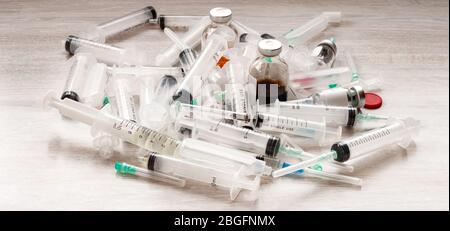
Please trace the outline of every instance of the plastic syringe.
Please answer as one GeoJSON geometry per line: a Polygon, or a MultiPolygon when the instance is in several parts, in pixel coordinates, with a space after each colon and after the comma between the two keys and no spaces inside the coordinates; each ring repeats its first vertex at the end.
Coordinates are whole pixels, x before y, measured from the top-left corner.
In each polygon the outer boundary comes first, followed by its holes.
{"type": "MultiPolygon", "coordinates": [[[[187,31],[181,39],[181,41],[190,47],[194,48],[200,44],[201,39],[203,30],[209,25],[211,21],[210,22],[209,16],[204,16],[198,23],[191,27],[189,31],[187,31]]],[[[157,66],[173,66],[179,61],[178,57],[181,51],[176,44],[173,44],[162,53],[157,56],[155,61],[157,66]]]]}
{"type": "Polygon", "coordinates": [[[186,179],[208,184],[214,187],[218,187],[229,188],[230,192],[230,199],[234,200],[242,189],[248,190],[255,194],[259,190],[260,182],[260,176],[256,176],[251,179],[242,174],[245,169],[244,165],[239,171],[232,171],[220,169],[215,169],[215,168],[191,162],[181,159],[155,154],[150,154],[149,156],[143,158],[147,164],[147,168],[154,171],[186,179]]]}
{"type": "Polygon", "coordinates": [[[277,155],[280,147],[280,138],[262,132],[258,132],[245,128],[240,127],[227,123],[223,120],[214,120],[206,118],[191,116],[188,114],[180,116],[176,122],[176,128],[180,131],[185,131],[189,129],[191,137],[200,139],[215,143],[224,144],[234,148],[260,154],[264,154],[274,158],[277,155]]]}
{"type": "Polygon", "coordinates": [[[160,172],[146,169],[142,168],[122,162],[116,162],[115,165],[115,170],[120,174],[128,175],[139,176],[147,178],[154,180],[163,182],[167,183],[181,187],[185,187],[185,180],[179,177],[174,176],[160,172]]]}
{"type": "MultiPolygon", "coordinates": [[[[97,149],[100,156],[106,159],[111,158],[114,153],[114,148],[121,144],[119,138],[112,135],[106,132],[99,130],[95,129],[91,129],[91,134],[93,138],[92,143],[93,141],[93,146],[97,149]]],[[[102,107],[101,112],[107,114],[113,114],[114,112],[112,109],[111,104],[106,100],[107,103],[102,107]]]]}
{"type": "Polygon", "coordinates": [[[77,52],[86,52],[90,53],[95,56],[97,60],[109,65],[121,65],[125,64],[134,65],[146,65],[150,64],[150,58],[148,54],[142,51],[134,49],[127,49],[94,41],[81,38],[76,36],[71,35],[66,38],[65,43],[65,49],[68,53],[73,54],[77,52]]]}
{"type": "Polygon", "coordinates": [[[144,8],[130,13],[125,15],[97,25],[93,30],[87,32],[83,37],[92,40],[100,42],[105,42],[106,39],[121,32],[128,30],[132,28],[149,22],[156,19],[157,13],[155,9],[151,5],[144,8]]]}
{"type": "Polygon", "coordinates": [[[261,36],[261,33],[245,25],[239,21],[238,21],[235,19],[234,19],[230,22],[230,26],[234,28],[238,33],[238,35],[239,37],[244,35],[244,36],[249,34],[258,35],[256,36],[261,36]]]}
{"type": "Polygon", "coordinates": [[[220,37],[216,35],[211,35],[205,48],[198,57],[188,73],[186,74],[184,79],[178,87],[173,97],[173,101],[177,100],[181,102],[191,104],[193,97],[193,93],[198,92],[201,87],[202,83],[206,78],[205,74],[207,73],[216,66],[216,61],[214,57],[218,52],[226,47],[226,41],[220,37]]]}
{"type": "MultiPolygon", "coordinates": [[[[198,22],[204,18],[204,16],[184,15],[159,15],[156,21],[159,25],[162,31],[166,28],[169,28],[173,30],[177,30],[186,31],[189,29],[198,22]]],[[[150,20],[151,22],[154,20],[150,20]]]]}
{"type": "Polygon", "coordinates": [[[354,86],[348,89],[346,88],[339,87],[323,90],[314,94],[307,98],[289,101],[287,101],[288,103],[307,104],[314,104],[334,106],[340,106],[345,107],[350,106],[360,108],[364,106],[365,102],[365,93],[363,88],[359,86],[354,86]]]}
{"type": "Polygon", "coordinates": [[[276,101],[275,104],[268,106],[262,106],[258,105],[258,112],[270,112],[268,113],[283,115],[289,117],[300,118],[304,120],[319,121],[325,120],[327,124],[335,125],[340,126],[352,126],[355,124],[356,116],[360,113],[360,109],[352,107],[344,107],[334,106],[320,105],[302,104],[283,102],[276,101]]]}
{"type": "Polygon", "coordinates": [[[277,115],[273,114],[263,113],[258,112],[255,121],[254,119],[255,126],[258,130],[265,131],[281,133],[285,133],[293,135],[306,137],[311,138],[317,142],[322,145],[327,143],[331,141],[332,142],[340,139],[341,135],[341,127],[327,127],[325,120],[321,122],[309,121],[297,118],[277,115]]]}
{"type": "Polygon", "coordinates": [[[367,132],[359,136],[347,139],[333,144],[330,152],[326,153],[282,169],[277,170],[273,172],[272,176],[279,177],[324,161],[334,160],[340,162],[344,162],[352,158],[381,149],[388,145],[397,144],[403,148],[407,148],[412,140],[412,136],[419,127],[420,122],[411,118],[408,118],[404,120],[397,120],[385,127],[367,132]]]}
{"type": "Polygon", "coordinates": [[[165,67],[143,66],[135,66],[131,67],[129,66],[125,66],[119,67],[115,66],[113,67],[108,67],[108,71],[111,73],[121,74],[125,74],[138,76],[151,77],[161,77],[165,75],[169,75],[174,77],[178,80],[182,78],[184,76],[184,72],[182,68],[178,67],[165,67]]]}
{"type": "Polygon", "coordinates": [[[101,108],[103,105],[103,100],[106,94],[105,92],[107,84],[108,79],[107,70],[107,66],[102,63],[96,63],[91,69],[84,84],[82,93],[80,97],[82,102],[96,108],[101,108]]]}
{"type": "Polygon", "coordinates": [[[180,144],[179,141],[166,135],[151,129],[142,126],[134,122],[109,114],[104,113],[94,108],[69,99],[60,100],[56,98],[54,92],[49,92],[44,99],[44,105],[47,107],[54,107],[63,115],[74,120],[90,125],[94,129],[109,133],[123,140],[148,150],[155,151],[167,154],[174,154],[180,144]]]}
{"type": "Polygon", "coordinates": [[[324,69],[306,72],[296,73],[290,74],[290,81],[293,88],[297,89],[314,88],[312,87],[319,88],[332,88],[343,85],[349,82],[350,78],[349,77],[350,69],[347,67],[335,67],[337,68],[324,69]]]}
{"type": "Polygon", "coordinates": [[[341,12],[324,12],[318,16],[307,22],[303,25],[297,28],[291,30],[283,36],[290,41],[288,42],[293,45],[297,44],[301,44],[307,41],[316,36],[327,28],[330,23],[340,23],[341,19],[341,12]]]}
{"type": "Polygon", "coordinates": [[[181,51],[179,54],[179,59],[185,73],[189,72],[196,59],[197,55],[195,51],[185,43],[179,39],[177,35],[170,29],[165,27],[164,32],[177,46],[181,51]]]}
{"type": "Polygon", "coordinates": [[[140,107],[140,123],[145,126],[159,130],[165,126],[168,118],[169,112],[169,103],[171,102],[171,98],[172,94],[176,87],[177,81],[173,76],[165,75],[161,78],[157,79],[151,77],[143,79],[144,83],[140,85],[139,101],[140,107]]]}
{"type": "Polygon", "coordinates": [[[172,105],[171,115],[172,119],[176,119],[179,114],[190,114],[189,116],[192,118],[208,118],[218,120],[224,119],[229,120],[236,120],[249,123],[252,122],[252,117],[250,114],[242,113],[238,113],[233,111],[225,110],[202,106],[187,104],[177,102],[172,105]]]}
{"type": "MultiPolygon", "coordinates": [[[[339,182],[360,186],[362,185],[363,181],[361,178],[353,177],[345,175],[327,172],[313,169],[309,168],[305,168],[296,171],[291,174],[300,175],[304,175],[321,179],[339,182]]],[[[286,162],[282,162],[282,168],[287,168],[285,167],[293,166],[292,165],[286,162]]]]}
{"type": "Polygon", "coordinates": [[[207,142],[197,139],[187,138],[184,139],[177,156],[190,161],[215,168],[216,169],[221,169],[225,171],[238,171],[244,166],[246,167],[241,170],[241,175],[249,176],[256,175],[271,175],[272,168],[268,167],[264,161],[259,158],[259,155],[233,148],[214,144],[216,143],[207,142]]]}
{"type": "MultiPolygon", "coordinates": [[[[316,155],[309,153],[305,151],[291,139],[288,135],[284,134],[279,135],[282,144],[279,149],[279,153],[288,156],[303,160],[310,159],[316,157],[316,155]]],[[[344,171],[347,172],[351,172],[355,171],[353,166],[346,163],[342,163],[334,161],[330,161],[323,164],[321,165],[324,165],[329,166],[338,170],[344,171]]]]}
{"type": "Polygon", "coordinates": [[[83,86],[89,73],[90,69],[94,66],[97,61],[91,54],[85,53],[80,53],[71,58],[72,62],[69,73],[67,77],[63,92],[61,96],[61,100],[67,98],[76,101],[80,101],[80,97],[83,89],[83,86]]]}
{"type": "Polygon", "coordinates": [[[344,81],[340,84],[343,86],[349,87],[351,86],[360,85],[364,87],[367,91],[370,91],[381,90],[382,80],[380,77],[376,78],[372,78],[368,79],[368,78],[363,79],[361,78],[356,66],[354,60],[352,56],[348,51],[344,51],[345,56],[347,61],[347,63],[351,71],[351,76],[350,81],[344,81]]]}
{"type": "Polygon", "coordinates": [[[131,90],[129,84],[129,80],[126,79],[126,77],[124,78],[119,75],[114,75],[113,84],[114,95],[116,100],[119,116],[120,117],[124,119],[129,120],[136,123],[138,121],[137,118],[137,114],[136,107],[134,101],[133,95],[131,94],[131,90]]]}
{"type": "Polygon", "coordinates": [[[227,75],[230,80],[229,84],[225,84],[225,109],[227,110],[234,111],[240,113],[250,114],[249,92],[249,88],[256,89],[255,87],[249,87],[249,81],[248,66],[249,60],[245,58],[240,57],[230,60],[224,67],[227,75]]]}

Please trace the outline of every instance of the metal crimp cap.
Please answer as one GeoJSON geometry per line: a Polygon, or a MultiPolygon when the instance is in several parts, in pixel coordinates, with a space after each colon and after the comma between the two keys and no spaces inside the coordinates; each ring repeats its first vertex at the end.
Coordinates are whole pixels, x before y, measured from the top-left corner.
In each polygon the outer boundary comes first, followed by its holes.
{"type": "Polygon", "coordinates": [[[359,108],[364,107],[365,103],[365,93],[364,89],[360,86],[354,86],[349,89],[349,95],[352,100],[352,106],[355,107],[359,108]]]}
{"type": "Polygon", "coordinates": [[[226,23],[232,20],[232,11],[228,8],[217,7],[210,10],[210,13],[209,11],[211,21],[215,22],[216,23],[226,23]]]}
{"type": "Polygon", "coordinates": [[[265,56],[271,57],[276,56],[280,54],[282,50],[282,46],[281,42],[275,39],[262,39],[258,44],[258,49],[261,54],[265,56]]]}

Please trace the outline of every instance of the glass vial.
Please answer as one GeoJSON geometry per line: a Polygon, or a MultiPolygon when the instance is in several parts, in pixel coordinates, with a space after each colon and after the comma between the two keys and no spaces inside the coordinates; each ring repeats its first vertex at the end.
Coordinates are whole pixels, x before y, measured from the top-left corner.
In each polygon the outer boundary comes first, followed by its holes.
{"type": "Polygon", "coordinates": [[[260,103],[264,104],[274,103],[277,98],[280,101],[286,101],[289,87],[288,86],[289,77],[288,72],[288,66],[284,60],[279,55],[282,50],[282,45],[280,41],[273,39],[263,39],[258,44],[258,50],[260,55],[250,66],[249,74],[255,78],[257,83],[256,90],[256,99],[260,101],[260,103]]]}

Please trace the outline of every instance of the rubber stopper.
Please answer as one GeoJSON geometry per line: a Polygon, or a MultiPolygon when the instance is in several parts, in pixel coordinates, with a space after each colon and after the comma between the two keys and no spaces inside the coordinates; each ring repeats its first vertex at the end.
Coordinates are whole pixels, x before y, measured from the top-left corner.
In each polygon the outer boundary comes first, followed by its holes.
{"type": "Polygon", "coordinates": [[[381,107],[382,105],[382,98],[378,95],[374,93],[365,93],[365,103],[364,108],[369,109],[377,109],[381,107]]]}

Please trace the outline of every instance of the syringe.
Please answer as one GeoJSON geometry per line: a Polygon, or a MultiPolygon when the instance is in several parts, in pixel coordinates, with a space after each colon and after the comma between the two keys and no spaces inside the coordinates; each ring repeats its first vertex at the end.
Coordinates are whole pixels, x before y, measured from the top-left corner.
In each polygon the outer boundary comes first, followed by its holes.
{"type": "Polygon", "coordinates": [[[186,138],[177,153],[177,156],[196,163],[212,167],[215,169],[221,169],[225,171],[238,171],[244,166],[246,167],[241,170],[241,175],[249,176],[254,175],[271,175],[272,168],[267,166],[265,162],[259,158],[260,155],[240,150],[219,145],[201,140],[186,138]]]}
{"type": "Polygon", "coordinates": [[[170,103],[172,94],[176,87],[177,81],[174,77],[169,75],[166,75],[159,79],[159,81],[155,84],[151,84],[156,81],[152,77],[144,79],[144,84],[140,84],[140,93],[139,97],[140,111],[140,116],[141,124],[145,126],[159,130],[165,126],[168,117],[169,111],[169,103],[170,103]]]}
{"type": "Polygon", "coordinates": [[[184,72],[182,68],[178,67],[165,67],[143,66],[125,66],[119,67],[115,66],[113,67],[108,67],[108,71],[111,73],[121,74],[125,74],[139,76],[160,77],[165,75],[169,75],[174,77],[178,80],[182,78],[184,76],[184,72]]]}
{"type": "Polygon", "coordinates": [[[238,21],[235,19],[234,19],[230,22],[230,26],[234,28],[235,28],[238,33],[238,37],[245,36],[249,34],[258,35],[256,36],[261,36],[261,34],[257,31],[245,25],[239,21],[238,21]]]}
{"type": "MultiPolygon", "coordinates": [[[[313,169],[309,168],[304,168],[293,172],[293,174],[298,175],[304,175],[321,179],[339,182],[360,186],[362,185],[363,181],[361,178],[353,177],[345,175],[327,172],[313,169]]],[[[282,162],[282,168],[286,168],[292,165],[286,162],[282,162]]]]}
{"type": "Polygon", "coordinates": [[[53,107],[59,110],[61,114],[67,117],[86,124],[92,126],[92,129],[103,131],[111,134],[123,140],[136,145],[145,149],[167,154],[173,154],[180,145],[179,141],[161,133],[139,125],[134,122],[124,119],[118,117],[110,114],[106,114],[96,109],[69,99],[60,100],[56,98],[53,92],[49,92],[44,99],[44,105],[47,107],[53,107]]]}
{"type": "Polygon", "coordinates": [[[255,126],[258,130],[271,132],[284,133],[311,138],[316,141],[321,145],[331,141],[332,142],[339,139],[341,136],[341,127],[333,128],[335,127],[327,127],[326,121],[319,122],[303,120],[298,118],[290,117],[258,112],[255,121],[254,119],[255,126]]]}
{"type": "Polygon", "coordinates": [[[200,139],[215,143],[224,144],[229,146],[235,148],[259,154],[264,154],[274,158],[277,155],[280,147],[280,138],[262,132],[258,132],[226,123],[224,120],[214,120],[202,117],[191,117],[189,113],[181,116],[177,119],[175,127],[179,131],[185,132],[187,128],[190,133],[191,137],[200,139]]]}
{"type": "Polygon", "coordinates": [[[268,106],[264,106],[258,105],[258,112],[270,112],[268,113],[283,115],[289,117],[300,118],[304,120],[319,121],[325,120],[327,124],[335,125],[340,126],[352,126],[355,124],[356,116],[360,113],[360,109],[352,107],[345,107],[333,106],[321,105],[301,104],[284,102],[280,102],[276,101],[275,104],[268,106]]]}
{"type": "Polygon", "coordinates": [[[389,145],[396,144],[404,148],[408,147],[411,142],[413,133],[418,129],[420,122],[411,118],[408,118],[404,120],[396,120],[386,127],[367,132],[359,136],[347,139],[339,142],[332,145],[330,152],[316,156],[316,157],[307,160],[273,172],[272,177],[279,177],[307,167],[317,163],[334,159],[336,161],[343,162],[361,155],[375,151],[389,145]]]}
{"type": "Polygon", "coordinates": [[[242,166],[240,170],[236,171],[232,171],[214,168],[180,159],[156,154],[150,154],[149,156],[142,159],[146,160],[148,169],[170,175],[199,182],[208,184],[214,187],[218,187],[229,188],[230,192],[230,199],[234,200],[242,189],[245,189],[255,193],[259,190],[260,182],[260,176],[256,176],[252,179],[242,174],[245,170],[245,166],[242,166]]]}
{"type": "MultiPolygon", "coordinates": [[[[202,33],[205,28],[210,24],[209,16],[204,16],[198,23],[192,26],[190,30],[186,32],[181,40],[188,46],[194,48],[200,44],[202,33]]],[[[181,51],[176,44],[173,44],[162,53],[157,56],[155,62],[157,66],[173,66],[179,61],[178,57],[181,51]]]]}
{"type": "Polygon", "coordinates": [[[180,62],[183,68],[184,72],[189,72],[196,59],[197,55],[195,51],[178,38],[178,37],[173,31],[168,28],[164,28],[164,32],[177,46],[181,51],[179,55],[180,62]]]}
{"type": "Polygon", "coordinates": [[[344,52],[344,53],[349,67],[351,71],[351,76],[350,81],[345,81],[340,85],[347,87],[358,85],[360,85],[364,87],[367,91],[373,91],[381,89],[382,81],[383,80],[379,78],[381,77],[376,78],[372,78],[368,79],[366,77],[364,80],[361,78],[356,66],[353,58],[351,54],[347,51],[344,52]]]}
{"type": "MultiPolygon", "coordinates": [[[[186,31],[191,27],[201,20],[204,16],[182,15],[159,15],[157,20],[155,20],[159,25],[162,31],[166,28],[169,28],[173,30],[182,31],[186,31]]],[[[154,20],[150,20],[151,22],[154,20]]]]}
{"type": "Polygon", "coordinates": [[[254,86],[249,87],[249,81],[248,66],[249,60],[244,58],[234,58],[227,63],[224,67],[228,77],[230,79],[230,83],[225,85],[225,109],[227,110],[234,111],[240,113],[250,114],[250,110],[249,97],[248,93],[249,88],[256,89],[254,86]]]}
{"type": "Polygon", "coordinates": [[[149,170],[132,165],[122,162],[116,162],[115,165],[115,169],[119,174],[128,175],[139,176],[147,178],[154,180],[163,182],[175,185],[180,187],[184,187],[185,185],[185,180],[179,177],[174,176],[160,172],[152,170],[149,170]]]}
{"type": "Polygon", "coordinates": [[[176,102],[172,107],[171,114],[171,118],[174,119],[179,115],[183,115],[188,114],[190,118],[208,118],[218,120],[224,119],[227,120],[236,120],[248,123],[252,122],[252,116],[248,114],[244,113],[239,113],[231,111],[218,109],[209,107],[195,105],[187,104],[176,102]]]}
{"type": "Polygon", "coordinates": [[[103,100],[105,96],[105,91],[108,79],[107,70],[107,66],[102,63],[96,63],[90,70],[84,85],[81,97],[81,102],[82,102],[96,108],[101,108],[103,105],[103,100]]]}
{"type": "Polygon", "coordinates": [[[119,17],[98,25],[92,30],[87,32],[85,36],[80,36],[91,40],[101,42],[105,42],[106,39],[121,32],[128,30],[132,28],[151,21],[156,19],[157,13],[155,9],[151,5],[144,8],[130,13],[123,16],[119,17]]]}
{"type": "Polygon", "coordinates": [[[283,36],[289,40],[290,45],[301,44],[307,41],[316,36],[327,28],[329,24],[334,23],[340,23],[341,19],[341,12],[324,12],[318,16],[307,22],[303,25],[297,28],[292,29],[287,33],[283,36]]]}
{"type": "MultiPolygon", "coordinates": [[[[279,136],[282,144],[279,149],[279,153],[288,156],[298,159],[304,160],[309,159],[316,157],[317,156],[313,154],[305,151],[298,145],[287,135],[286,134],[282,134],[279,136]]],[[[352,172],[354,171],[354,167],[346,163],[342,163],[334,161],[330,161],[320,165],[327,165],[324,167],[329,166],[335,168],[335,169],[347,172],[352,172]]]]}
{"type": "Polygon", "coordinates": [[[68,98],[75,101],[80,101],[80,96],[82,92],[83,88],[83,84],[85,83],[87,77],[90,70],[96,63],[96,59],[91,55],[87,53],[79,53],[72,58],[72,63],[64,88],[61,98],[62,99],[68,98]]]}
{"type": "MultiPolygon", "coordinates": [[[[118,146],[120,143],[120,139],[106,132],[99,130],[93,129],[95,128],[91,129],[91,134],[93,138],[93,145],[98,151],[100,156],[106,159],[111,158],[114,152],[114,148],[118,146]]],[[[112,109],[111,105],[108,101],[103,107],[100,111],[103,113],[108,114],[113,114],[114,112],[112,109]]]]}
{"type": "Polygon", "coordinates": [[[97,42],[81,38],[73,35],[69,35],[65,41],[65,50],[72,55],[76,52],[86,52],[90,53],[94,55],[96,59],[109,65],[121,65],[125,64],[134,65],[148,65],[150,62],[150,58],[148,54],[142,51],[134,49],[127,49],[115,46],[97,42]]]}
{"type": "Polygon", "coordinates": [[[293,88],[298,89],[318,88],[321,89],[333,88],[337,86],[342,86],[349,82],[350,78],[349,77],[350,69],[347,67],[335,67],[337,68],[324,69],[306,72],[290,74],[290,82],[293,88]]]}
{"type": "Polygon", "coordinates": [[[193,92],[198,92],[202,85],[207,73],[216,66],[216,61],[214,57],[218,52],[226,47],[226,41],[220,37],[216,35],[211,35],[205,48],[200,55],[196,60],[194,64],[186,75],[183,81],[178,87],[173,97],[173,101],[177,100],[181,102],[191,104],[193,97],[193,92]]]}
{"type": "Polygon", "coordinates": [[[119,117],[136,123],[138,121],[137,118],[137,113],[135,105],[133,96],[130,91],[130,87],[127,79],[122,77],[119,75],[114,75],[113,85],[114,93],[116,101],[119,114],[119,117]]]}
{"type": "Polygon", "coordinates": [[[354,86],[348,89],[340,87],[324,90],[316,93],[307,98],[289,101],[287,101],[288,103],[307,104],[314,104],[334,106],[338,106],[345,107],[350,106],[360,108],[364,107],[365,101],[365,93],[363,88],[359,86],[354,86]]]}

